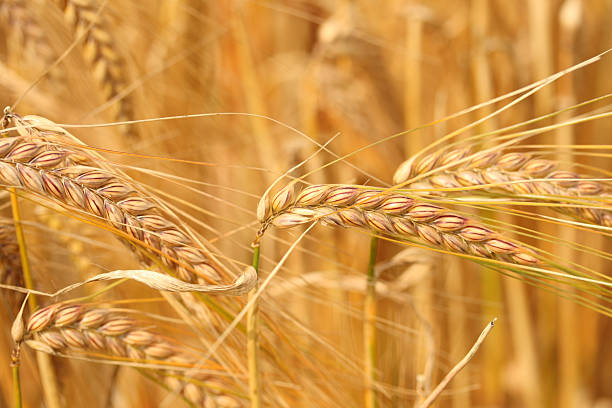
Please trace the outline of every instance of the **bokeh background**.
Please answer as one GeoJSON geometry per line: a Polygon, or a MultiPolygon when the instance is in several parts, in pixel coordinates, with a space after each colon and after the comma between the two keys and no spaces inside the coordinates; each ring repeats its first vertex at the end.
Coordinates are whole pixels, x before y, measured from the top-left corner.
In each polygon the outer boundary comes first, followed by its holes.
{"type": "MultiPolygon", "coordinates": [[[[233,1],[175,0],[156,1],[108,0],[94,21],[109,35],[109,67],[85,57],[90,34],[84,34],[71,52],[19,103],[17,113],[42,115],[59,123],[81,124],[206,113],[226,113],[205,117],[141,124],[126,132],[116,127],[72,130],[84,142],[103,149],[158,157],[109,154],[110,161],[151,170],[130,175],[183,201],[176,204],[210,228],[188,221],[230,259],[250,263],[257,199],[277,177],[318,150],[312,140],[328,145],[338,156],[352,154],[348,161],[322,167],[334,158],[326,153],[318,154],[294,175],[312,172],[306,180],[318,183],[390,184],[393,171],[402,161],[447,133],[491,113],[498,104],[385,141],[358,152],[360,148],[507,93],[601,53],[612,46],[612,2],[604,0],[475,0],[471,1],[271,0],[233,1]],[[188,178],[194,191],[151,174],[153,170],[188,178]],[[168,161],[164,157],[200,163],[168,161]]],[[[464,355],[491,317],[500,320],[474,360],[453,381],[436,406],[445,407],[612,407],[612,324],[609,318],[540,288],[534,288],[460,258],[382,241],[378,256],[379,288],[378,313],[379,403],[381,407],[410,407],[464,355]]],[[[318,226],[293,254],[266,297],[286,307],[298,323],[285,322],[288,337],[314,357],[324,343],[336,350],[315,361],[325,370],[343,356],[359,367],[363,363],[362,315],[369,236],[352,230],[331,230],[318,226]]],[[[8,106],[81,35],[62,14],[67,2],[1,0],[0,100],[8,106]]],[[[133,266],[127,253],[110,236],[68,218],[49,224],[46,212],[26,203],[29,239],[41,289],[53,290],[97,271],[133,266]]],[[[472,134],[518,123],[606,94],[612,90],[612,56],[562,78],[511,109],[479,125],[472,134]]],[[[546,145],[610,145],[612,120],[604,119],[549,132],[529,141],[546,145]]],[[[84,371],[96,374],[99,384],[111,382],[112,370],[58,361],[68,406],[105,406],[107,399],[87,393],[96,387],[66,380],[84,371]]],[[[513,218],[501,211],[485,214],[608,253],[612,247],[604,234],[584,233],[553,224],[513,218]]],[[[552,241],[529,241],[557,255],[561,261],[579,263],[609,276],[610,260],[552,241]]],[[[130,386],[116,386],[115,406],[156,406],[155,386],[126,373],[130,386]]],[[[296,236],[295,232],[276,232],[263,242],[263,275],[272,269],[296,236]]],[[[348,408],[362,406],[363,383],[351,370],[333,379],[348,408]]],[[[10,402],[9,339],[6,333],[1,357],[4,406],[10,402]]],[[[611,158],[572,154],[569,160],[612,172],[611,158]]],[[[31,381],[25,385],[27,406],[42,406],[33,364],[31,381]]],[[[324,398],[314,395],[303,399],[303,406],[332,406],[324,398]]],[[[116,298],[136,297],[134,290],[118,288],[116,298]]],[[[83,2],[95,16],[103,1],[83,2]]],[[[151,312],[169,312],[162,307],[149,306],[151,312]]],[[[550,125],[564,116],[542,122],[550,125]]]]}

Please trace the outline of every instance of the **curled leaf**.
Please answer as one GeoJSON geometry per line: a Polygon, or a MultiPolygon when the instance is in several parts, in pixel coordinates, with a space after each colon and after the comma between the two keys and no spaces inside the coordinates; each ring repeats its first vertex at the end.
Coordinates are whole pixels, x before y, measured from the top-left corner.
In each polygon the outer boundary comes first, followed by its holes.
{"type": "Polygon", "coordinates": [[[243,272],[233,283],[225,285],[217,285],[190,283],[180,280],[171,276],[148,270],[118,270],[97,275],[87,280],[67,287],[55,293],[55,297],[88,283],[100,281],[123,279],[129,279],[137,281],[157,290],[172,292],[196,292],[217,295],[239,296],[247,293],[257,284],[257,274],[254,268],[249,265],[243,272]]]}

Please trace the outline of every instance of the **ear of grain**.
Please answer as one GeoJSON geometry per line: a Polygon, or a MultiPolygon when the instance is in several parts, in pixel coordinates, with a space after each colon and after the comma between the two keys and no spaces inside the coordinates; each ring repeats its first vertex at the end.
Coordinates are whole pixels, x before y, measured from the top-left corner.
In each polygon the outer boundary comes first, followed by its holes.
{"type": "Polygon", "coordinates": [[[177,226],[160,206],[128,179],[115,175],[112,169],[103,165],[85,150],[63,145],[61,141],[66,139],[67,132],[49,121],[35,117],[22,118],[13,114],[13,121],[22,137],[3,138],[0,142],[0,182],[6,186],[16,187],[51,200],[67,209],[71,209],[105,224],[118,231],[130,242],[137,253],[142,254],[141,261],[150,265],[150,258],[158,259],[182,279],[189,282],[217,281],[221,279],[220,272],[228,276],[209,251],[195,243],[188,232],[177,226]]]}
{"type": "MultiPolygon", "coordinates": [[[[98,359],[117,359],[151,364],[160,363],[179,368],[205,366],[199,363],[196,355],[183,351],[185,346],[173,341],[151,329],[151,325],[136,320],[131,316],[113,309],[80,304],[59,304],[50,305],[35,312],[27,322],[24,343],[37,350],[52,354],[91,356],[98,359]]],[[[231,390],[232,386],[221,377],[192,370],[185,373],[193,382],[181,380],[186,376],[179,371],[166,367],[162,370],[153,370],[154,374],[168,385],[170,389],[181,394],[193,404],[204,407],[215,406],[223,406],[240,407],[245,406],[241,400],[220,390],[231,390]]]]}
{"type": "MultiPolygon", "coordinates": [[[[552,202],[568,205],[562,207],[552,206],[554,210],[573,217],[581,221],[612,228],[612,211],[601,207],[608,205],[604,202],[588,201],[590,197],[608,198],[609,193],[605,184],[571,171],[558,170],[559,165],[555,161],[537,158],[522,152],[485,151],[471,156],[468,160],[437,174],[433,174],[407,187],[429,190],[434,194],[452,194],[452,192],[439,191],[435,189],[456,189],[483,186],[482,189],[470,190],[470,193],[497,191],[528,197],[530,201],[552,202]],[[565,196],[572,201],[563,201],[565,196]],[[579,202],[575,207],[570,205],[579,202]]],[[[438,163],[440,166],[453,163],[467,157],[465,149],[434,154],[434,160],[424,156],[423,160],[407,161],[399,167],[394,176],[394,183],[401,184],[416,176],[424,174],[432,168],[424,165],[423,161],[438,163]]]]}
{"type": "MultiPolygon", "coordinates": [[[[12,44],[7,50],[20,54],[15,56],[21,66],[34,67],[39,71],[51,65],[56,58],[56,54],[50,44],[46,35],[44,27],[41,26],[33,15],[30,4],[24,0],[3,0],[0,4],[0,19],[7,33],[6,40],[12,44]]],[[[50,78],[57,82],[61,81],[64,74],[57,70],[54,70],[49,73],[50,78]]]]}
{"type": "MultiPolygon", "coordinates": [[[[47,119],[31,116],[22,118],[17,115],[9,115],[13,125],[17,127],[19,136],[0,139],[0,185],[11,186],[59,205],[108,229],[127,243],[143,264],[150,266],[154,263],[166,271],[187,282],[208,283],[221,283],[232,278],[233,274],[220,263],[209,249],[196,241],[189,229],[174,222],[176,218],[161,201],[149,193],[145,193],[136,182],[105,163],[101,157],[85,149],[78,148],[79,142],[66,131],[47,119]]],[[[176,295],[167,294],[163,295],[179,315],[201,334],[201,342],[207,346],[228,322],[241,301],[205,298],[189,293],[181,293],[176,295]]],[[[239,372],[245,369],[242,361],[237,358],[234,351],[242,333],[237,331],[216,354],[229,372],[239,372]]]]}
{"type": "MultiPolygon", "coordinates": [[[[126,72],[123,59],[113,38],[112,32],[106,26],[104,9],[98,15],[98,10],[102,3],[92,0],[57,0],[58,5],[64,10],[65,19],[73,27],[76,38],[84,34],[83,47],[83,56],[92,67],[93,75],[100,85],[104,96],[107,101],[119,96],[126,86],[126,72]],[[90,27],[89,32],[85,31],[90,27]]],[[[133,120],[133,105],[130,96],[122,96],[116,103],[115,120],[120,121],[133,120]]],[[[137,133],[133,127],[123,127],[119,127],[125,135],[133,139],[137,137],[137,133]]]]}
{"type": "MultiPolygon", "coordinates": [[[[404,194],[377,189],[370,189],[344,185],[315,185],[307,187],[293,200],[274,212],[263,222],[262,231],[270,224],[283,229],[314,221],[318,221],[326,225],[347,227],[351,226],[399,237],[417,237],[431,245],[455,252],[485,258],[496,259],[520,265],[532,266],[539,263],[537,256],[533,251],[521,244],[510,240],[470,219],[439,206],[419,201],[404,194]]],[[[271,202],[279,201],[275,196],[271,202]]],[[[278,194],[285,194],[283,190],[278,194]]]]}

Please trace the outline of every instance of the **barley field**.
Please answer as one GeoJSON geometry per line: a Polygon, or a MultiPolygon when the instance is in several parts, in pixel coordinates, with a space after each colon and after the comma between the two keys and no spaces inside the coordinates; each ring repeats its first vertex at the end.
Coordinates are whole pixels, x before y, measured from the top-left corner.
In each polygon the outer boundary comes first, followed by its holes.
{"type": "Polygon", "coordinates": [[[95,408],[152,407],[322,407],[509,407],[612,408],[612,40],[612,2],[604,0],[382,0],[148,0],[0,0],[0,97],[3,110],[0,143],[0,337],[0,407],[95,408]]]}

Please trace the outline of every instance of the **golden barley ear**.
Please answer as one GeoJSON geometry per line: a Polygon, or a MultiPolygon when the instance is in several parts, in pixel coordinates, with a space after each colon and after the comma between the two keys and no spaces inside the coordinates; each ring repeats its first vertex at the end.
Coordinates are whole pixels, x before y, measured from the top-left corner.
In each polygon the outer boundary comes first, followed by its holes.
{"type": "MultiPolygon", "coordinates": [[[[56,204],[117,235],[146,267],[157,267],[188,283],[218,283],[230,279],[233,275],[199,239],[185,226],[177,224],[176,218],[164,204],[152,194],[143,190],[140,185],[105,162],[102,157],[80,145],[79,141],[62,128],[49,120],[38,116],[21,116],[8,112],[5,117],[16,129],[18,136],[0,138],[0,185],[15,188],[56,204]]],[[[220,319],[192,293],[179,293],[180,298],[200,322],[210,324],[220,319]]]]}
{"type": "Polygon", "coordinates": [[[572,171],[559,170],[560,165],[556,161],[535,157],[530,154],[521,152],[506,152],[502,150],[489,150],[470,155],[466,148],[431,153],[421,158],[411,158],[400,165],[396,171],[393,179],[395,184],[402,185],[402,188],[415,188],[421,190],[423,194],[445,195],[462,194],[461,188],[470,188],[469,193],[475,194],[495,191],[517,195],[519,199],[564,204],[564,206],[550,206],[553,210],[570,216],[581,221],[612,228],[612,209],[600,208],[606,204],[588,199],[595,197],[609,197],[610,193],[605,184],[572,171]],[[410,183],[411,179],[416,177],[418,181],[410,183]],[[443,168],[443,171],[434,170],[436,167],[443,168]],[[471,189],[480,185],[482,189],[471,189]],[[427,175],[423,179],[417,176],[427,175]]]}
{"type": "Polygon", "coordinates": [[[294,191],[295,187],[292,183],[271,198],[269,215],[262,222],[262,232],[269,225],[286,228],[317,221],[325,225],[347,227],[355,227],[397,237],[416,237],[433,246],[454,252],[484,258],[495,259],[520,265],[531,266],[539,264],[539,259],[535,252],[520,243],[508,239],[473,220],[436,205],[420,201],[411,195],[368,187],[344,185],[314,185],[306,187],[298,195],[294,191]]]}
{"type": "Polygon", "coordinates": [[[216,406],[242,407],[245,403],[238,398],[229,394],[224,394],[222,390],[231,389],[234,385],[224,377],[202,372],[210,365],[199,361],[197,354],[187,352],[184,345],[159,334],[151,328],[151,323],[139,321],[133,317],[112,308],[96,307],[85,304],[55,303],[37,311],[28,319],[22,339],[24,343],[35,350],[50,354],[89,357],[100,360],[127,360],[147,364],[153,376],[196,406],[207,407],[212,403],[216,406]],[[161,369],[150,369],[157,364],[161,369]],[[185,380],[187,374],[192,381],[185,380]]]}
{"type": "Polygon", "coordinates": [[[104,165],[100,158],[83,149],[65,144],[70,136],[64,129],[43,118],[32,116],[21,117],[13,113],[10,118],[20,136],[8,137],[0,140],[0,183],[7,187],[14,187],[47,199],[63,207],[77,212],[109,227],[128,242],[145,264],[151,264],[151,259],[158,259],[180,278],[188,282],[221,280],[221,274],[227,276],[209,250],[197,244],[189,234],[172,221],[171,216],[136,185],[124,176],[117,175],[110,166],[104,165]]]}

